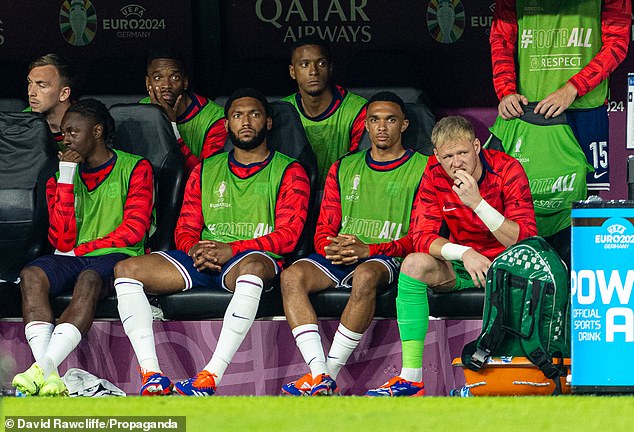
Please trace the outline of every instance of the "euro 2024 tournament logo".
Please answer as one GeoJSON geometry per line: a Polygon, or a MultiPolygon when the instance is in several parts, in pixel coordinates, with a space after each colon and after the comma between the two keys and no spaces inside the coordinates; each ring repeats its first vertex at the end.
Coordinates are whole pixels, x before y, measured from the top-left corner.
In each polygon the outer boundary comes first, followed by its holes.
{"type": "Polygon", "coordinates": [[[602,227],[603,229],[607,230],[607,234],[595,234],[595,244],[602,244],[604,249],[629,249],[630,245],[634,243],[634,235],[630,234],[631,230],[628,233],[628,228],[633,228],[630,222],[624,219],[614,218],[607,220],[602,227]]]}
{"type": "Polygon", "coordinates": [[[214,191],[214,195],[218,198],[216,198],[216,203],[209,203],[210,208],[218,209],[219,208],[227,208],[231,207],[231,203],[226,203],[225,200],[227,192],[227,184],[225,181],[221,181],[218,186],[214,191]]]}
{"type": "Polygon", "coordinates": [[[96,35],[97,25],[97,17],[95,8],[90,0],[67,0],[62,3],[59,16],[59,25],[62,35],[67,42],[74,46],[84,46],[90,44],[96,35]]]}
{"type": "Polygon", "coordinates": [[[218,203],[224,203],[224,195],[226,191],[226,182],[222,181],[219,185],[218,190],[217,188],[216,194],[218,197],[218,203]]]}
{"type": "Polygon", "coordinates": [[[441,43],[448,44],[453,43],[460,39],[464,31],[466,21],[464,7],[460,0],[431,0],[428,5],[427,10],[427,21],[428,29],[432,37],[437,41],[441,43]]]}
{"type": "Polygon", "coordinates": [[[349,201],[357,201],[359,198],[359,194],[358,189],[360,184],[361,176],[357,173],[353,178],[351,187],[349,195],[346,196],[346,200],[349,201]]]}

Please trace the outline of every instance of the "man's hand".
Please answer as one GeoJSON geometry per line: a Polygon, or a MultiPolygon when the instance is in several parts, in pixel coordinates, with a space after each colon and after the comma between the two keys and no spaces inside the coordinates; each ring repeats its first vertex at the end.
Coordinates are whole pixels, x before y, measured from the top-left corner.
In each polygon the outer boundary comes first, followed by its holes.
{"type": "Polygon", "coordinates": [[[65,162],[83,163],[84,161],[83,157],[76,151],[68,148],[67,148],[63,151],[58,152],[58,157],[60,161],[65,162]]]}
{"type": "Polygon", "coordinates": [[[555,91],[539,102],[533,111],[537,114],[541,114],[548,118],[555,117],[561,114],[573,103],[577,96],[577,90],[570,82],[568,82],[555,91]]]}
{"type": "Polygon", "coordinates": [[[484,288],[486,284],[486,275],[488,270],[491,265],[491,262],[488,258],[471,248],[464,252],[462,259],[465,268],[471,277],[476,287],[480,287],[484,288]]]}
{"type": "Polygon", "coordinates": [[[455,174],[454,185],[451,187],[461,200],[463,204],[473,209],[475,209],[482,199],[476,179],[469,174],[462,170],[458,170],[455,174]]]}
{"type": "Polygon", "coordinates": [[[149,86],[148,89],[149,98],[152,103],[161,106],[169,118],[170,122],[176,122],[177,116],[178,118],[178,113],[184,110],[184,107],[181,106],[184,102],[183,94],[178,96],[173,107],[168,104],[161,96],[160,86],[149,86]]]}
{"type": "Polygon", "coordinates": [[[353,235],[341,234],[336,237],[330,237],[326,238],[332,243],[325,247],[326,259],[330,260],[333,265],[348,265],[356,263],[360,259],[369,257],[369,246],[364,243],[357,237],[353,235]]]}
{"type": "Polygon", "coordinates": [[[188,254],[192,257],[194,266],[198,271],[208,270],[213,271],[221,271],[221,266],[234,256],[230,245],[224,243],[213,241],[207,241],[203,240],[194,245],[190,250],[188,254]]]}
{"type": "Polygon", "coordinates": [[[213,241],[214,249],[214,255],[216,259],[218,264],[222,266],[233,257],[233,252],[231,247],[232,246],[226,243],[218,242],[213,241]]]}
{"type": "Polygon", "coordinates": [[[499,116],[506,120],[514,118],[519,117],[524,114],[522,105],[528,105],[528,100],[525,96],[518,94],[509,94],[511,95],[504,96],[500,102],[498,108],[498,112],[499,116]]]}
{"type": "Polygon", "coordinates": [[[192,257],[194,266],[199,272],[205,270],[216,271],[220,271],[220,266],[213,250],[215,247],[213,241],[200,241],[191,248],[188,253],[192,257]]]}

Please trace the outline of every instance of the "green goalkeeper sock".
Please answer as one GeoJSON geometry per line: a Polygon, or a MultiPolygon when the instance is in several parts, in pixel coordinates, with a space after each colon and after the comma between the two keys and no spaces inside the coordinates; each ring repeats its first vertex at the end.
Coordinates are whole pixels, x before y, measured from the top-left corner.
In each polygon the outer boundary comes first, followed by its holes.
{"type": "Polygon", "coordinates": [[[398,283],[398,295],[396,299],[397,319],[402,346],[403,368],[422,368],[422,357],[425,337],[428,329],[429,317],[429,308],[427,294],[427,285],[403,273],[400,273],[398,283]]]}

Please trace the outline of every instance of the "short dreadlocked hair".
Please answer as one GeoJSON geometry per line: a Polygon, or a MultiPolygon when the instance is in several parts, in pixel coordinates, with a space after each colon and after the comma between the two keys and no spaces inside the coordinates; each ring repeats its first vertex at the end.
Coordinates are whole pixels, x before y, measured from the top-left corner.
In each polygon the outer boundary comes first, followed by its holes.
{"type": "Polygon", "coordinates": [[[104,128],[104,139],[107,145],[110,146],[115,133],[115,121],[104,104],[98,100],[94,99],[81,99],[68,108],[67,113],[77,113],[91,119],[97,124],[102,124],[104,128]]]}

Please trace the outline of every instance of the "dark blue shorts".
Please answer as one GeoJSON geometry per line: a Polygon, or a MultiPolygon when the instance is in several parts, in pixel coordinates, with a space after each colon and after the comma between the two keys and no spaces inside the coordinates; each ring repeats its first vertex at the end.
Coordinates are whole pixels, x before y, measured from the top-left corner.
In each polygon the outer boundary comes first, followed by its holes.
{"type": "Polygon", "coordinates": [[[360,259],[357,263],[349,265],[337,265],[333,264],[321,254],[313,253],[306,257],[295,262],[305,261],[310,262],[316,266],[331,279],[335,282],[337,288],[350,288],[353,277],[354,271],[361,263],[374,261],[384,264],[389,274],[388,286],[396,280],[401,264],[400,260],[384,255],[376,255],[364,259],[360,259]]]}
{"type": "Polygon", "coordinates": [[[610,178],[608,152],[609,132],[609,124],[608,119],[607,106],[600,106],[600,107],[589,109],[571,109],[566,111],[567,120],[572,130],[586,156],[588,163],[594,167],[594,172],[588,173],[587,178],[588,190],[610,190],[610,178]]]}
{"type": "Polygon", "coordinates": [[[114,268],[116,263],[130,256],[119,252],[100,256],[79,256],[57,255],[46,255],[38,258],[27,265],[41,268],[46,273],[49,284],[49,295],[54,298],[64,293],[73,291],[78,276],[85,271],[91,270],[97,273],[102,279],[104,286],[102,292],[102,297],[106,297],[112,293],[114,289],[114,268]]]}
{"type": "Polygon", "coordinates": [[[175,266],[185,281],[185,286],[184,291],[194,288],[206,288],[210,287],[218,289],[222,289],[232,292],[224,285],[224,279],[226,275],[237,263],[250,254],[259,254],[265,257],[271,261],[275,268],[276,276],[281,270],[277,261],[272,257],[262,251],[256,250],[251,250],[240,253],[233,257],[222,266],[220,272],[216,272],[204,271],[200,272],[194,267],[192,258],[185,252],[178,250],[172,250],[170,251],[160,251],[152,253],[162,256],[175,266]]]}

